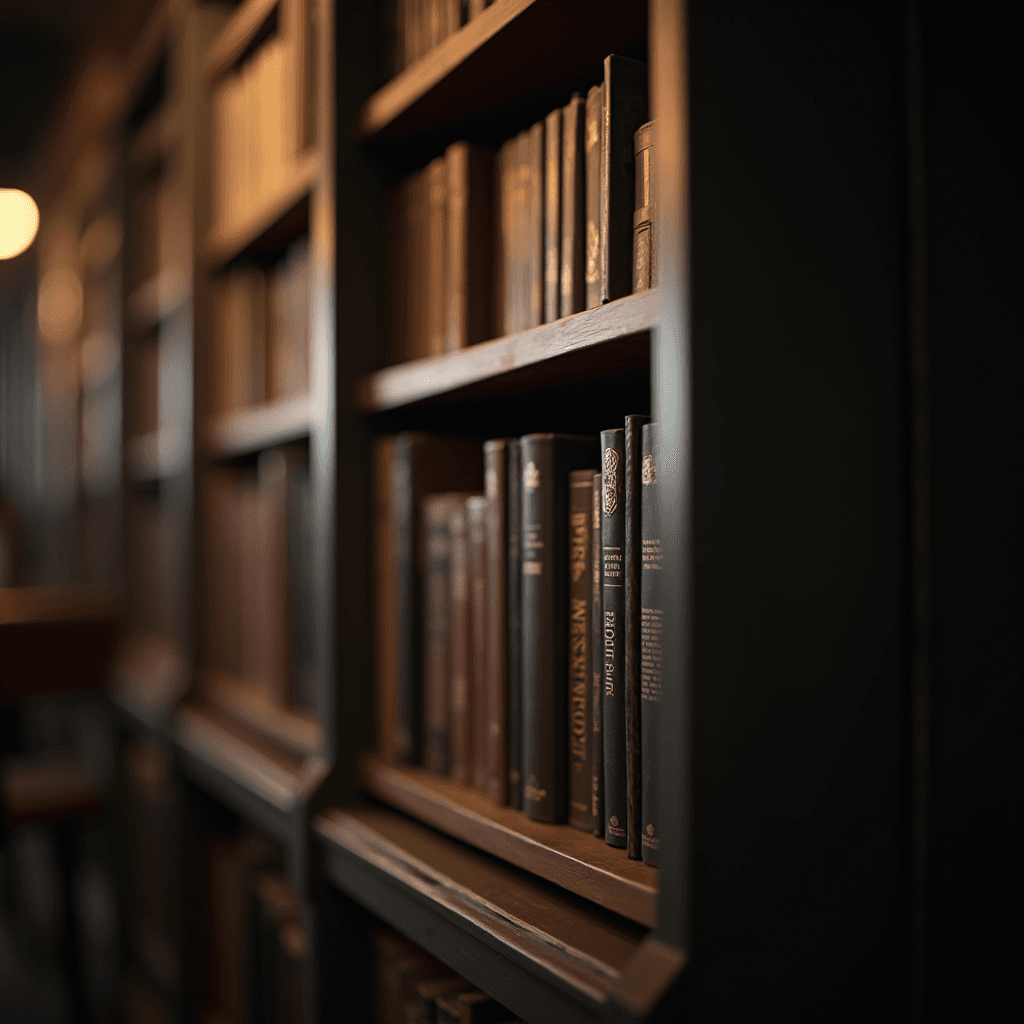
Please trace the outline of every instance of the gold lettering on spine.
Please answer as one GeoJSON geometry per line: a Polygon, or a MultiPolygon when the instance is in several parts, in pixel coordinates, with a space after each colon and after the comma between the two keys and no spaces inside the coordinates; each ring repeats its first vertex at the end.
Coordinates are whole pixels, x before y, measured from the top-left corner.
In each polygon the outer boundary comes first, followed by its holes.
{"type": "Polygon", "coordinates": [[[605,696],[615,697],[614,676],[614,668],[616,633],[615,611],[605,610],[603,634],[604,638],[604,664],[605,696]]]}
{"type": "Polygon", "coordinates": [[[574,598],[571,602],[570,613],[570,754],[573,760],[582,764],[586,762],[586,733],[588,725],[586,717],[586,689],[587,599],[574,598]]]}

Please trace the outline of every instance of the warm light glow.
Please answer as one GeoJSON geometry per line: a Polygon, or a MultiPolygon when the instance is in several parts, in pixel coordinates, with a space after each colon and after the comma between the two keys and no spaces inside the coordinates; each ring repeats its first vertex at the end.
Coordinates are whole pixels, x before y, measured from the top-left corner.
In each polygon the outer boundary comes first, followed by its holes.
{"type": "Polygon", "coordinates": [[[32,197],[23,191],[16,189],[0,189],[0,259],[7,259],[15,257],[27,249],[35,238],[39,224],[39,213],[38,208],[32,197]]]}

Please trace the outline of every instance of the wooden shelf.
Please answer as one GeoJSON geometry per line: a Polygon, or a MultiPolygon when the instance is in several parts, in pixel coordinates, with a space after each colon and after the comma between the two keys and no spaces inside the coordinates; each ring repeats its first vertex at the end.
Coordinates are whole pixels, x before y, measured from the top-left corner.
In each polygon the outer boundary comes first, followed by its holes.
{"type": "Polygon", "coordinates": [[[216,78],[230,69],[257,41],[268,20],[277,12],[279,0],[243,0],[224,26],[220,34],[207,52],[204,62],[204,69],[208,78],[216,78]]]}
{"type": "Polygon", "coordinates": [[[526,1020],[564,1023],[604,1019],[625,974],[644,950],[644,929],[394,812],[378,808],[357,808],[345,811],[331,809],[314,820],[314,830],[325,850],[324,867],[328,879],[345,893],[375,913],[526,1020]]]}
{"type": "Polygon", "coordinates": [[[623,40],[639,40],[642,53],[646,19],[645,5],[596,0],[582,7],[553,0],[499,0],[400,73],[370,97],[359,113],[357,129],[360,138],[404,143],[442,133],[453,140],[463,131],[519,116],[524,108],[536,112],[567,102],[571,88],[583,89],[601,80],[601,62],[608,53],[622,51],[623,40]]]}
{"type": "Polygon", "coordinates": [[[36,587],[0,587],[0,628],[51,623],[113,620],[117,612],[116,596],[108,589],[100,587],[75,586],[59,587],[40,586],[36,587]]]}
{"type": "Polygon", "coordinates": [[[177,268],[165,268],[149,280],[135,288],[128,297],[127,310],[130,326],[136,333],[150,330],[179,309],[191,298],[191,284],[187,273],[177,268]]]}
{"type": "Polygon", "coordinates": [[[232,458],[256,452],[275,445],[299,439],[308,434],[310,425],[310,403],[308,395],[302,394],[251,407],[240,409],[222,416],[208,423],[204,439],[205,451],[211,456],[217,458],[232,458]]]}
{"type": "Polygon", "coordinates": [[[635,369],[649,364],[649,331],[656,325],[658,312],[657,289],[625,297],[520,334],[485,342],[457,352],[399,364],[368,375],[357,383],[356,406],[361,413],[381,412],[441,398],[464,398],[509,392],[529,386],[544,385],[635,369]]]}
{"type": "Polygon", "coordinates": [[[129,440],[126,445],[127,476],[135,483],[152,483],[168,479],[186,471],[189,465],[189,447],[187,441],[180,433],[166,429],[162,429],[143,434],[129,440]]]}
{"type": "Polygon", "coordinates": [[[452,836],[513,864],[647,927],[655,927],[657,913],[658,871],[642,862],[628,860],[624,851],[610,848],[603,840],[567,825],[551,825],[535,822],[516,809],[496,806],[479,793],[422,769],[393,767],[371,756],[360,762],[360,783],[367,794],[452,836]]]}
{"type": "Polygon", "coordinates": [[[236,224],[215,226],[203,241],[202,256],[210,269],[220,268],[238,257],[278,250],[308,228],[310,191],[315,187],[320,171],[320,160],[316,151],[299,156],[277,189],[236,224]]]}

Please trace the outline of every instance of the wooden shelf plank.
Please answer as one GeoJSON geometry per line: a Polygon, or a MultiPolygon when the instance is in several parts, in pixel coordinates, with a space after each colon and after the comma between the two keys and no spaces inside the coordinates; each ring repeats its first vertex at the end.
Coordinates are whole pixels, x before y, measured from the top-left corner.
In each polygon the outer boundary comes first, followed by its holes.
{"type": "Polygon", "coordinates": [[[623,851],[612,848],[598,838],[567,825],[548,825],[530,820],[521,811],[494,805],[479,793],[423,769],[397,768],[370,756],[360,762],[360,781],[365,792],[453,837],[470,844],[647,927],[655,927],[657,913],[658,871],[642,862],[629,860],[623,851]]]}
{"type": "Polygon", "coordinates": [[[440,133],[455,139],[453,134],[480,124],[499,122],[509,115],[521,118],[524,106],[535,111],[566,102],[573,88],[582,89],[601,81],[601,62],[608,53],[621,51],[624,40],[632,41],[634,51],[644,52],[646,5],[597,0],[581,6],[550,0],[497,0],[483,12],[393,78],[369,98],[360,111],[357,130],[361,138],[408,142],[440,133]]]}
{"type": "Polygon", "coordinates": [[[457,352],[399,364],[368,375],[357,382],[356,407],[362,413],[379,412],[440,398],[465,397],[501,393],[531,384],[551,384],[646,366],[649,362],[649,331],[656,325],[658,312],[657,289],[626,297],[520,334],[485,342],[457,352]]]}
{"type": "Polygon", "coordinates": [[[319,154],[314,151],[300,156],[277,189],[236,224],[215,226],[205,238],[202,247],[202,256],[211,269],[216,269],[243,255],[249,255],[282,247],[308,228],[310,191],[315,187],[320,171],[319,154]]]}
{"type": "Polygon", "coordinates": [[[228,20],[217,39],[208,49],[204,62],[205,73],[210,78],[215,78],[230,69],[239,59],[256,39],[260,30],[278,7],[279,0],[243,0],[228,20]]]}
{"type": "Polygon", "coordinates": [[[325,848],[325,873],[334,884],[527,1020],[565,1023],[603,1019],[611,992],[643,944],[644,930],[559,889],[384,808],[356,808],[345,811],[331,809],[314,820],[314,830],[325,848]]]}
{"type": "Polygon", "coordinates": [[[308,434],[310,426],[310,403],[308,395],[303,394],[233,411],[207,423],[204,441],[206,453],[215,458],[231,458],[257,452],[274,445],[300,439],[308,434]]]}

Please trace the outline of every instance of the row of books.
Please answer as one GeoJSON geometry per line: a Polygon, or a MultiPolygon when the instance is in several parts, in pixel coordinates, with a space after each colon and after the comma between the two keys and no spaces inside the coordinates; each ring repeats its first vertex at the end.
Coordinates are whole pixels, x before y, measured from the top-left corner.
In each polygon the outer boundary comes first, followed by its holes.
{"type": "Polygon", "coordinates": [[[220,230],[230,230],[284,187],[293,169],[300,142],[300,77],[298,63],[299,50],[293,39],[278,32],[267,39],[240,66],[229,71],[217,82],[213,94],[214,126],[214,221],[220,230]]]}
{"type": "Polygon", "coordinates": [[[513,1024],[516,1019],[514,1014],[406,938],[393,932],[378,930],[370,934],[374,956],[374,1004],[376,1024],[513,1024]]]}
{"type": "Polygon", "coordinates": [[[314,663],[311,584],[311,517],[308,467],[302,452],[290,449],[271,449],[261,454],[255,473],[223,467],[209,470],[202,483],[208,636],[206,668],[240,682],[274,705],[311,706],[310,690],[314,663]]]}
{"type": "Polygon", "coordinates": [[[647,68],[643,63],[612,54],[604,60],[604,81],[590,89],[586,100],[576,94],[562,107],[503,145],[498,152],[460,140],[421,171],[407,178],[393,193],[390,212],[390,360],[398,362],[457,350],[492,337],[516,333],[629,294],[635,285],[633,242],[638,199],[649,212],[649,174],[636,181],[636,168],[647,166],[635,151],[635,137],[647,120],[647,68]]]}
{"type": "Polygon", "coordinates": [[[376,530],[379,711],[383,756],[450,776],[542,822],[569,822],[652,864],[657,864],[657,710],[661,697],[661,557],[657,486],[657,432],[644,416],[628,416],[623,427],[602,432],[600,438],[539,434],[477,442],[412,433],[377,441],[376,530]]]}
{"type": "Polygon", "coordinates": [[[282,260],[272,265],[246,264],[234,266],[216,279],[213,303],[213,347],[216,361],[214,407],[221,413],[293,394],[306,393],[309,384],[308,245],[305,235],[290,246],[282,260]]]}
{"type": "Polygon", "coordinates": [[[393,36],[393,71],[398,73],[424,55],[478,15],[490,4],[491,0],[392,0],[388,10],[393,36]]]}

